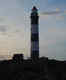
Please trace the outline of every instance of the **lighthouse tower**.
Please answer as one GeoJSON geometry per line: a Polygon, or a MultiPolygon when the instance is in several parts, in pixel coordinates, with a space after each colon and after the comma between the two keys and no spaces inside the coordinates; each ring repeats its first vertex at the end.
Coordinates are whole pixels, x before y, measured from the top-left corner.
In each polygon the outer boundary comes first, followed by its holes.
{"type": "Polygon", "coordinates": [[[30,15],[31,21],[31,57],[34,61],[35,60],[39,58],[39,29],[38,24],[39,26],[38,22],[39,24],[39,19],[37,7],[36,9],[35,5],[32,9],[31,16],[30,15]]]}

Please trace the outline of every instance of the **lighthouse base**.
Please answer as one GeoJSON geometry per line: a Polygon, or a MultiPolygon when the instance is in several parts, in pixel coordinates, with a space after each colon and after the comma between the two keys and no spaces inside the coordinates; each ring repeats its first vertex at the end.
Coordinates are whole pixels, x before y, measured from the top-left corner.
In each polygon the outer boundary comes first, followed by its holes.
{"type": "Polygon", "coordinates": [[[34,62],[35,61],[39,59],[39,51],[32,51],[31,54],[31,58],[34,62]]]}

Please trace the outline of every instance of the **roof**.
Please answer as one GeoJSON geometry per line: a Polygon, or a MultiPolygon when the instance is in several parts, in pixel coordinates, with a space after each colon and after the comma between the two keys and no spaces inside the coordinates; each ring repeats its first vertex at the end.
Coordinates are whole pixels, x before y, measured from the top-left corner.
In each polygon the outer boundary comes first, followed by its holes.
{"type": "Polygon", "coordinates": [[[33,6],[32,11],[37,11],[37,10],[36,6],[33,6]]]}

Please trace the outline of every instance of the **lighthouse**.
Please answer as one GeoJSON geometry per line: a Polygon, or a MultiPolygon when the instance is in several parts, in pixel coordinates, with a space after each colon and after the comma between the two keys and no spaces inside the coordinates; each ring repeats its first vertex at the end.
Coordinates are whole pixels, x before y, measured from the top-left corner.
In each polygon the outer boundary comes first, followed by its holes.
{"type": "Polygon", "coordinates": [[[34,60],[35,60],[39,58],[39,20],[38,11],[36,7],[35,6],[32,8],[31,17],[30,15],[31,21],[31,50],[30,48],[31,52],[30,50],[31,54],[31,58],[34,60]]]}

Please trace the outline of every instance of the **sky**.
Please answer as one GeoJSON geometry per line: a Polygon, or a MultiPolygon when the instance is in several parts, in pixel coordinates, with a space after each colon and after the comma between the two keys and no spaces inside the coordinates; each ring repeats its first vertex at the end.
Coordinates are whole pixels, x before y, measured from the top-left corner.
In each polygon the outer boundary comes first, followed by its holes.
{"type": "Polygon", "coordinates": [[[7,55],[11,56],[16,53],[23,53],[25,57],[26,58],[30,56],[30,27],[31,29],[30,20],[30,15],[32,7],[35,6],[38,8],[39,18],[39,36],[40,56],[44,56],[52,59],[62,60],[66,60],[66,0],[0,0],[0,56],[2,56],[1,58],[6,58],[4,57],[3,56],[9,56],[7,55]],[[48,12],[48,15],[40,14],[42,13],[46,13],[44,12],[48,12]],[[49,12],[53,12],[56,14],[49,14],[49,12]]]}

